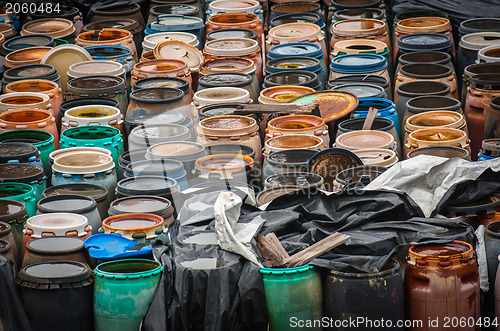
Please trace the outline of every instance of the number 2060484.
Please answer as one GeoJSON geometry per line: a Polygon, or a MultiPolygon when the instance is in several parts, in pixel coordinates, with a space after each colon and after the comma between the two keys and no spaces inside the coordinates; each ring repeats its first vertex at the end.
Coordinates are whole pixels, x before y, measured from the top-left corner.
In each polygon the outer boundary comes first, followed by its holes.
{"type": "Polygon", "coordinates": [[[60,3],[55,3],[48,2],[44,3],[6,3],[4,7],[6,14],[45,14],[60,13],[60,3]]]}

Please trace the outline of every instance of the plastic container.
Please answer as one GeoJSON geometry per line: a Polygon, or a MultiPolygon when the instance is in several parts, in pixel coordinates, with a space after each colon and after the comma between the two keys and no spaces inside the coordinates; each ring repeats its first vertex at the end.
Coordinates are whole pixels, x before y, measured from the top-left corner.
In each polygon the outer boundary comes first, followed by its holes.
{"type": "Polygon", "coordinates": [[[12,183],[8,182],[6,183],[0,183],[0,199],[5,199],[17,201],[23,203],[26,208],[27,216],[34,216],[36,213],[36,200],[34,188],[31,185],[22,183],[12,183]]]}
{"type": "Polygon", "coordinates": [[[55,236],[53,237],[47,237],[35,239],[29,242],[26,247],[26,251],[22,263],[23,267],[32,264],[58,260],[82,262],[92,267],[92,261],[87,251],[84,246],[84,242],[81,238],[66,236],[55,236]]]}
{"type": "Polygon", "coordinates": [[[149,260],[133,259],[128,259],[124,260],[114,261],[103,263],[98,265],[94,272],[96,277],[94,291],[94,301],[95,331],[113,331],[117,330],[124,331],[135,331],[139,329],[142,320],[146,314],[153,297],[161,276],[163,268],[158,262],[149,260]],[[136,304],[130,306],[130,302],[135,302],[136,304]],[[113,302],[113,306],[110,306],[110,302],[113,302]]]}
{"type": "Polygon", "coordinates": [[[133,213],[144,213],[157,215],[163,218],[167,227],[173,224],[174,220],[174,208],[169,200],[161,197],[153,196],[132,196],[115,200],[111,204],[109,210],[109,216],[114,216],[133,213]]]}
{"type": "Polygon", "coordinates": [[[24,163],[19,164],[0,164],[0,181],[3,182],[21,183],[28,184],[33,187],[35,195],[36,201],[40,200],[42,197],[42,193],[46,188],[47,184],[46,183],[47,178],[44,173],[43,168],[37,165],[24,163]]]}
{"type": "MultiPolygon", "coordinates": [[[[298,320],[320,320],[323,316],[323,295],[320,275],[315,267],[308,265],[292,268],[261,268],[260,271],[262,275],[266,294],[266,300],[269,312],[269,326],[272,331],[284,330],[290,327],[290,321],[295,318],[298,320]]],[[[314,327],[309,330],[321,330],[321,327],[314,327]]]]}
{"type": "Polygon", "coordinates": [[[184,190],[188,188],[186,177],[187,173],[182,162],[175,160],[166,160],[160,160],[152,161],[148,160],[140,161],[135,161],[129,164],[125,168],[125,178],[128,178],[142,176],[157,176],[166,177],[174,179],[178,183],[180,190],[184,190]]]}

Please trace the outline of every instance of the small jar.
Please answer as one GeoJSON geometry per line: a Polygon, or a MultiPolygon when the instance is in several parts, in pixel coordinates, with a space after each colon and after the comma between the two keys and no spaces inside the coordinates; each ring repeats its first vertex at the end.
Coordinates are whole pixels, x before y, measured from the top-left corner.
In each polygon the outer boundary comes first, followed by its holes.
{"type": "MultiPolygon", "coordinates": [[[[37,202],[42,198],[42,192],[46,189],[47,185],[47,178],[44,173],[43,168],[37,165],[25,163],[21,163],[17,164],[0,164],[0,181],[5,182],[11,182],[22,183],[27,184],[33,187],[35,194],[35,198],[37,202]]],[[[7,143],[2,143],[1,146],[7,143]]]]}
{"type": "Polygon", "coordinates": [[[215,88],[204,89],[195,93],[193,100],[193,105],[198,109],[205,106],[214,104],[223,103],[252,103],[253,101],[250,97],[249,91],[245,89],[237,87],[217,87],[215,88]]]}
{"type": "Polygon", "coordinates": [[[62,131],[74,127],[92,125],[100,125],[113,127],[117,129],[125,136],[125,131],[123,121],[123,116],[118,108],[110,106],[100,105],[96,105],[94,106],[83,106],[75,107],[65,112],[64,116],[62,119],[62,131]]]}
{"type": "Polygon", "coordinates": [[[110,199],[114,199],[114,191],[116,186],[117,180],[113,158],[110,156],[94,152],[75,152],[68,153],[57,158],[54,161],[52,177],[52,185],[57,185],[77,183],[84,183],[100,185],[106,189],[109,193],[110,199]]]}
{"type": "Polygon", "coordinates": [[[115,165],[118,165],[118,159],[124,150],[124,144],[122,135],[118,129],[112,127],[106,126],[86,125],[88,126],[82,126],[70,128],[62,132],[60,140],[60,145],[61,149],[73,147],[98,147],[106,149],[110,151],[115,165]]]}
{"type": "Polygon", "coordinates": [[[206,146],[221,144],[233,143],[252,147],[256,153],[256,160],[259,165],[262,161],[261,144],[259,133],[259,127],[257,123],[254,119],[244,116],[229,115],[225,116],[214,116],[200,121],[198,129],[198,136],[197,141],[206,146]]]}
{"type": "Polygon", "coordinates": [[[174,223],[174,210],[170,201],[164,198],[155,196],[132,196],[114,200],[111,204],[108,213],[110,217],[124,214],[137,213],[144,213],[157,215],[163,218],[166,226],[169,227],[174,223]]]}
{"type": "Polygon", "coordinates": [[[156,59],[154,60],[149,60],[137,63],[134,67],[132,74],[131,84],[132,86],[140,79],[155,77],[175,77],[182,78],[188,81],[192,88],[192,83],[191,72],[186,62],[180,60],[172,59],[156,59]]]}
{"type": "Polygon", "coordinates": [[[260,46],[258,42],[252,39],[240,38],[226,38],[228,39],[208,41],[205,45],[203,52],[206,60],[237,57],[249,59],[253,61],[257,69],[256,74],[258,80],[262,81],[263,77],[262,66],[263,66],[260,46]]]}
{"type": "Polygon", "coordinates": [[[72,213],[50,213],[48,214],[43,214],[30,217],[27,221],[24,231],[22,255],[23,253],[23,257],[26,251],[26,247],[29,242],[35,239],[53,236],[71,236],[80,238],[84,240],[91,236],[92,227],[88,224],[88,220],[85,216],[72,213]]]}
{"type": "Polygon", "coordinates": [[[45,131],[51,134],[55,139],[54,144],[56,149],[60,147],[58,141],[59,135],[55,124],[55,120],[50,111],[38,109],[18,109],[16,110],[11,110],[0,113],[0,132],[22,129],[32,129],[45,131]]]}
{"type": "Polygon", "coordinates": [[[122,77],[100,76],[92,76],[90,77],[82,77],[69,80],[66,90],[66,101],[82,98],[107,98],[115,100],[119,103],[119,107],[123,115],[126,111],[128,103],[126,82],[122,77]]]}
{"type": "Polygon", "coordinates": [[[328,53],[324,38],[324,33],[317,24],[307,23],[288,23],[272,28],[269,32],[266,42],[266,45],[268,52],[272,46],[290,43],[305,42],[313,43],[319,45],[323,52],[323,57],[326,64],[328,61],[328,53]]]}
{"type": "Polygon", "coordinates": [[[65,184],[53,186],[46,189],[43,193],[44,198],[53,196],[66,195],[75,195],[79,196],[92,198],[97,204],[97,208],[99,212],[100,218],[103,219],[107,217],[107,213],[110,203],[109,197],[107,189],[99,185],[83,183],[78,183],[76,184],[65,184]]]}
{"type": "Polygon", "coordinates": [[[101,218],[97,208],[97,203],[93,198],[76,195],[56,195],[43,198],[37,204],[38,214],[57,213],[63,212],[79,214],[84,216],[88,219],[88,223],[92,228],[92,234],[96,234],[98,229],[101,225],[101,218]]]}
{"type": "Polygon", "coordinates": [[[106,45],[116,45],[126,47],[130,49],[136,62],[138,61],[138,55],[136,47],[134,43],[133,37],[132,33],[126,30],[122,29],[104,28],[105,29],[80,33],[76,39],[76,45],[83,47],[99,46],[106,45]]]}
{"type": "Polygon", "coordinates": [[[62,91],[58,83],[44,79],[26,79],[12,82],[8,84],[4,87],[4,93],[23,92],[31,92],[42,93],[50,97],[50,102],[52,106],[52,114],[58,114],[60,105],[63,101],[62,91]]]}
{"type": "Polygon", "coordinates": [[[248,13],[224,13],[222,14],[213,15],[207,19],[206,26],[206,32],[207,34],[214,31],[221,30],[225,30],[234,28],[247,29],[254,31],[257,33],[259,41],[260,42],[264,33],[262,20],[256,14],[248,13]]]}
{"type": "Polygon", "coordinates": [[[153,214],[139,213],[131,213],[127,214],[122,214],[106,218],[102,223],[102,228],[99,229],[99,233],[116,234],[139,243],[146,244],[150,243],[156,239],[160,235],[167,232],[164,219],[161,217],[153,214]]]}
{"type": "Polygon", "coordinates": [[[23,25],[21,32],[21,36],[34,35],[44,34],[56,38],[65,40],[69,43],[74,43],[75,40],[76,30],[72,21],[66,19],[60,18],[48,18],[42,19],[34,20],[23,25]]]}

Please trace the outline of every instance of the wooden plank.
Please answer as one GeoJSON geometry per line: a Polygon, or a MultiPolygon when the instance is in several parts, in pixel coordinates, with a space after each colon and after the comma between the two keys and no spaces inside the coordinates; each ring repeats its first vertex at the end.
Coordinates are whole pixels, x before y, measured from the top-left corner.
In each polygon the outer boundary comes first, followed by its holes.
{"type": "Polygon", "coordinates": [[[288,254],[281,244],[279,240],[274,233],[270,233],[264,236],[259,236],[257,239],[257,247],[266,261],[270,267],[280,267],[285,265],[285,261],[289,258],[288,254]]]}
{"type": "Polygon", "coordinates": [[[378,111],[379,110],[373,107],[369,107],[369,110],[366,118],[363,124],[362,129],[363,130],[371,130],[372,125],[375,118],[377,114],[378,111]]]}
{"type": "Polygon", "coordinates": [[[295,267],[307,264],[309,262],[313,259],[336,247],[345,243],[349,238],[349,236],[337,232],[333,234],[314,244],[298,253],[295,254],[286,260],[287,267],[295,267]]]}

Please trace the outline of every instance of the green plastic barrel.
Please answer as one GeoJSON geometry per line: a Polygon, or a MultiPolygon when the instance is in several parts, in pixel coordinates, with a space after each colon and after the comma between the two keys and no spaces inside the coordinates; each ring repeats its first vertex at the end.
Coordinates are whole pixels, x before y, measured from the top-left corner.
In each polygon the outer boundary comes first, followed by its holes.
{"type": "Polygon", "coordinates": [[[54,141],[53,135],[48,132],[39,130],[23,130],[18,130],[7,131],[0,134],[0,142],[21,142],[30,143],[37,147],[40,153],[40,157],[43,165],[44,171],[46,175],[50,173],[50,167],[48,163],[49,154],[55,150],[54,141]]]}
{"type": "Polygon", "coordinates": [[[91,125],[87,126],[81,126],[70,128],[62,132],[61,135],[59,144],[61,149],[73,147],[100,147],[110,151],[117,171],[119,162],[118,164],[119,157],[124,151],[124,146],[122,136],[119,130],[113,127],[96,125],[91,125]]]}
{"type": "Polygon", "coordinates": [[[5,199],[14,200],[22,203],[25,205],[27,212],[30,217],[36,215],[36,201],[34,188],[30,184],[17,183],[13,183],[7,182],[5,183],[0,183],[0,199],[5,199]]]}
{"type": "Polygon", "coordinates": [[[260,271],[263,277],[270,322],[270,331],[298,330],[323,330],[320,326],[308,328],[300,327],[306,321],[321,320],[323,316],[322,311],[322,291],[321,278],[318,270],[314,267],[309,265],[293,268],[261,268],[260,271]]]}
{"type": "Polygon", "coordinates": [[[94,305],[95,327],[95,331],[137,331],[151,303],[162,272],[163,268],[158,262],[144,259],[126,259],[99,264],[95,270],[94,305]]]}

